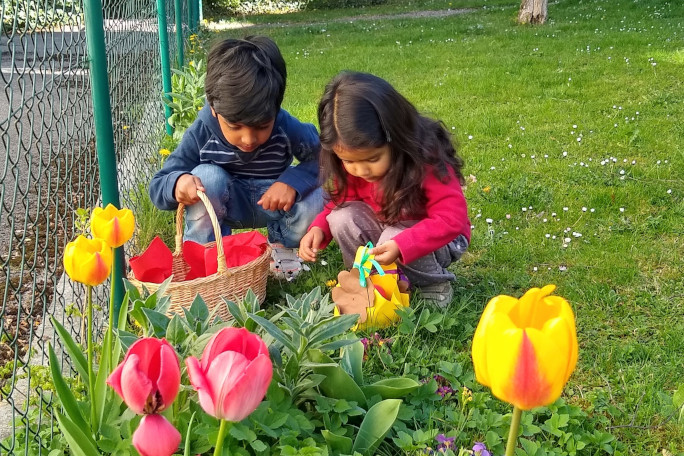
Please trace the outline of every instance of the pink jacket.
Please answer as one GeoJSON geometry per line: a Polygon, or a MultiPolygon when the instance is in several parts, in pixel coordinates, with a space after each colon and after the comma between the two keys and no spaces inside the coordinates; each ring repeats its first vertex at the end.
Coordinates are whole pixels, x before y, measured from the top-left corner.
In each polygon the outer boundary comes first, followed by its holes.
{"type": "MultiPolygon", "coordinates": [[[[425,209],[426,215],[414,225],[408,228],[393,238],[400,250],[403,264],[409,264],[415,260],[435,251],[463,234],[470,242],[471,226],[467,213],[467,204],[460,185],[452,169],[449,170],[450,180],[445,184],[438,179],[429,167],[422,185],[427,201],[425,209]]],[[[315,218],[309,228],[320,227],[324,233],[325,237],[321,248],[325,248],[332,239],[332,235],[327,221],[327,215],[339,204],[346,201],[361,201],[366,203],[378,214],[381,208],[379,203],[382,198],[378,182],[372,183],[347,174],[348,186],[347,195],[343,201],[333,202],[328,202],[321,213],[315,218]]],[[[408,214],[401,220],[410,221],[414,220],[418,217],[408,214]]]]}

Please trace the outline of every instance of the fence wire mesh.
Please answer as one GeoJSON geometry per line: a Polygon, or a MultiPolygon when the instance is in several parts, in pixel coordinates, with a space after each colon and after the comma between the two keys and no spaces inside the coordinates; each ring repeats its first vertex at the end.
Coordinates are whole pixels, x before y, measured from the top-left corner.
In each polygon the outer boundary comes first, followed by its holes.
{"type": "MultiPolygon", "coordinates": [[[[100,204],[100,174],[96,152],[88,52],[83,13],[85,0],[1,0],[0,21],[1,25],[0,126],[4,156],[0,177],[0,299],[0,454],[48,455],[55,447],[53,436],[57,430],[52,412],[49,374],[46,355],[48,344],[58,345],[50,320],[52,316],[68,329],[79,343],[85,337],[79,312],[83,305],[84,288],[70,282],[63,272],[62,255],[65,245],[75,237],[78,227],[77,208],[92,208],[100,204]]],[[[156,2],[139,0],[105,0],[102,6],[109,79],[112,119],[118,167],[105,172],[117,174],[122,205],[134,209],[146,199],[146,186],[156,166],[160,140],[164,132],[159,35],[156,2]]],[[[171,59],[176,55],[174,0],[166,0],[166,9],[171,59]]],[[[187,41],[189,34],[189,1],[182,0],[183,39],[187,41]]],[[[98,292],[107,297],[107,289],[98,292]]]]}

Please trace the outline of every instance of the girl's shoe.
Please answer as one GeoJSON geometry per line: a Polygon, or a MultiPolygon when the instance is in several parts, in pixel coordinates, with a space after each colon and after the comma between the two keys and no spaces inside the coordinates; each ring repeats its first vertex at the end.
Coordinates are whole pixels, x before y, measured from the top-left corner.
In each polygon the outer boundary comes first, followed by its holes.
{"type": "Polygon", "coordinates": [[[453,298],[453,289],[450,282],[446,281],[447,282],[440,282],[420,287],[419,288],[421,295],[425,300],[433,303],[438,307],[443,309],[447,308],[453,298]]]}
{"type": "Polygon", "coordinates": [[[277,242],[271,245],[272,251],[272,258],[270,264],[270,270],[272,275],[276,278],[282,280],[293,280],[302,270],[302,263],[294,248],[287,248],[277,242]]]}

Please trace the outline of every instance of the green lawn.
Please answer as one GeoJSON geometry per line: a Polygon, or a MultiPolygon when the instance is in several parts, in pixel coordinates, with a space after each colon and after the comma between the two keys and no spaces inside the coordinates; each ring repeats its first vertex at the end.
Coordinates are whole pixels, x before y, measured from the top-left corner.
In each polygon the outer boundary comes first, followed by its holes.
{"type": "MultiPolygon", "coordinates": [[[[342,68],[371,72],[389,80],[422,111],[442,120],[453,132],[466,163],[465,174],[477,178],[465,189],[474,228],[470,253],[452,269],[458,276],[455,300],[435,330],[419,326],[413,333],[390,328],[382,334],[395,339],[391,358],[372,357],[366,369],[378,376],[387,371],[419,377],[445,372],[445,361],[464,363],[458,380],[478,392],[488,391],[474,382],[469,357],[470,341],[480,313],[488,299],[500,293],[518,297],[528,288],[553,283],[558,286],[556,293],[569,299],[576,313],[580,350],[580,362],[563,395],[567,403],[579,406],[605,432],[614,435],[620,443],[610,443],[623,454],[660,454],[663,449],[675,454],[684,451],[684,432],[671,398],[684,385],[684,126],[684,32],[684,4],[678,1],[596,0],[551,2],[547,25],[526,28],[515,24],[518,1],[427,1],[391,2],[381,7],[246,18],[259,26],[224,32],[220,35],[267,34],[277,41],[287,62],[289,75],[284,107],[303,120],[315,123],[316,104],[326,82],[342,68]],[[472,7],[468,14],[429,18],[364,18],[361,16],[472,7]],[[361,14],[354,20],[332,20],[361,14]]],[[[271,283],[270,304],[286,293],[297,295],[334,277],[340,268],[339,252],[329,248],[326,266],[320,265],[290,284],[271,283]]],[[[473,440],[484,438],[484,429],[469,429],[473,440]]],[[[419,300],[413,300],[418,312],[428,310],[419,300]]],[[[441,431],[456,425],[444,419],[441,431]]]]}

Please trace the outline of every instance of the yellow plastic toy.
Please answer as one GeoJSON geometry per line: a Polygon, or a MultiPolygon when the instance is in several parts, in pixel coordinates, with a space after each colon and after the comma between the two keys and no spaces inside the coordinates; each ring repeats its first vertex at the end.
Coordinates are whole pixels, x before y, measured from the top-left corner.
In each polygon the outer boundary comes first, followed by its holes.
{"type": "Polygon", "coordinates": [[[401,279],[395,263],[382,267],[369,252],[373,247],[372,242],[358,248],[352,270],[348,271],[343,271],[338,274],[338,284],[332,291],[332,298],[336,305],[334,315],[358,313],[360,318],[352,330],[365,330],[371,328],[384,328],[398,321],[400,317],[395,311],[400,308],[409,306],[408,283],[401,279]],[[377,273],[371,273],[374,268],[377,273]]]}

